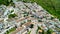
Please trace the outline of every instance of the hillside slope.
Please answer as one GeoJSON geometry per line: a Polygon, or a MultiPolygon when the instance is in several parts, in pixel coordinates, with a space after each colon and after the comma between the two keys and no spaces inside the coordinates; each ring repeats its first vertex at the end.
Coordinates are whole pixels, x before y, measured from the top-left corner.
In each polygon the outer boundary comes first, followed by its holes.
{"type": "MultiPolygon", "coordinates": [[[[31,2],[35,2],[40,5],[50,13],[56,17],[60,19],[60,0],[30,0],[31,2]]],[[[24,2],[30,2],[28,0],[24,0],[24,2]]]]}

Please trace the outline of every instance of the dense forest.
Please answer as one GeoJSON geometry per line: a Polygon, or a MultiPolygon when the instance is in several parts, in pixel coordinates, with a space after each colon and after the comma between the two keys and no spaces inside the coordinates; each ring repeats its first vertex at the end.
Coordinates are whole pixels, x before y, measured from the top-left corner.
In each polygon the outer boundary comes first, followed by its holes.
{"type": "MultiPolygon", "coordinates": [[[[50,13],[54,16],[60,19],[60,0],[22,0],[25,2],[35,2],[40,5],[50,13]]],[[[8,6],[9,4],[14,5],[12,2],[12,0],[0,0],[0,5],[3,4],[8,6]]]]}

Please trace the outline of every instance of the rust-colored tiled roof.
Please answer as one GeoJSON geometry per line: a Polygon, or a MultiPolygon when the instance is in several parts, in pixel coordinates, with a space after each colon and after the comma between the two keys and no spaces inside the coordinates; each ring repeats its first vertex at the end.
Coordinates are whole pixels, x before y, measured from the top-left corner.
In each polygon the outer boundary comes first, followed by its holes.
{"type": "Polygon", "coordinates": [[[29,16],[22,18],[18,20],[15,21],[18,22],[19,22],[30,17],[27,17],[29,16]]]}
{"type": "Polygon", "coordinates": [[[33,23],[29,22],[22,25],[27,26],[28,26],[33,23]]]}
{"type": "Polygon", "coordinates": [[[0,17],[0,22],[3,21],[2,17],[1,19],[0,17]]]}

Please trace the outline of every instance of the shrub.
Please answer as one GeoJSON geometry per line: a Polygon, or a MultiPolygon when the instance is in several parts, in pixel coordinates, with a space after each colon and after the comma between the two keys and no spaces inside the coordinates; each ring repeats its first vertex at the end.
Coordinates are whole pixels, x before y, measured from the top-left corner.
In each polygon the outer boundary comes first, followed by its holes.
{"type": "Polygon", "coordinates": [[[17,15],[15,13],[13,14],[8,15],[8,18],[15,18],[17,15]]]}

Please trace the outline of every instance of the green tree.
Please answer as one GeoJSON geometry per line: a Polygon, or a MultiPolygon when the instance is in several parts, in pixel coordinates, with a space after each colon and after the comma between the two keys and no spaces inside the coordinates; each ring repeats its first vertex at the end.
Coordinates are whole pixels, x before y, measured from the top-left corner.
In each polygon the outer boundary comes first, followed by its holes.
{"type": "Polygon", "coordinates": [[[17,15],[15,13],[13,14],[8,15],[8,18],[15,18],[17,15]]]}
{"type": "Polygon", "coordinates": [[[53,30],[52,29],[48,29],[47,32],[47,34],[52,34],[53,30]]]}
{"type": "Polygon", "coordinates": [[[31,23],[30,28],[33,28],[34,25],[32,24],[31,23]]]}
{"type": "Polygon", "coordinates": [[[13,0],[0,0],[0,5],[3,5],[1,4],[8,6],[9,4],[14,5],[13,0]]]}

